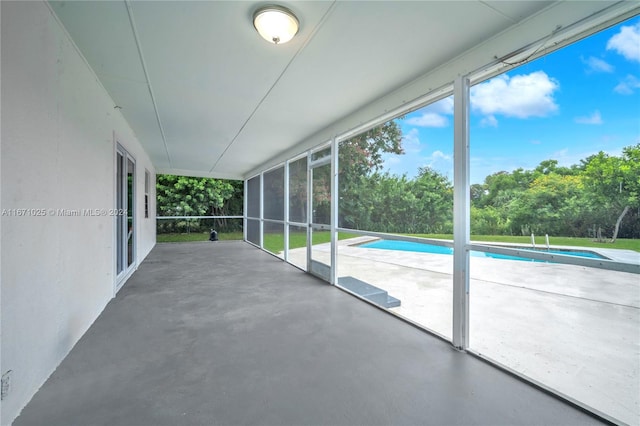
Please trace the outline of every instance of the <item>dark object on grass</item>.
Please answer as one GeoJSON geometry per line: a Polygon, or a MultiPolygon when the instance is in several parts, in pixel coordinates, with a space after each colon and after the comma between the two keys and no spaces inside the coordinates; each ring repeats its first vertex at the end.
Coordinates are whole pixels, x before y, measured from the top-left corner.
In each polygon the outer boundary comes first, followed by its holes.
{"type": "Polygon", "coordinates": [[[210,232],[210,236],[209,240],[212,241],[218,241],[218,232],[213,229],[212,228],[210,232]]]}

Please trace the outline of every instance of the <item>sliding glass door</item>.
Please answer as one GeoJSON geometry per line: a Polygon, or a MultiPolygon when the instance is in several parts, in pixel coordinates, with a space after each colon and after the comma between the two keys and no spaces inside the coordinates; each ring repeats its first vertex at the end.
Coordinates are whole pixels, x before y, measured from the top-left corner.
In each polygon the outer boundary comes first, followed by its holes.
{"type": "Polygon", "coordinates": [[[116,210],[114,215],[116,222],[116,290],[120,288],[123,283],[125,278],[135,266],[135,234],[136,230],[135,223],[134,205],[135,195],[135,160],[124,148],[118,145],[116,156],[116,210]]]}

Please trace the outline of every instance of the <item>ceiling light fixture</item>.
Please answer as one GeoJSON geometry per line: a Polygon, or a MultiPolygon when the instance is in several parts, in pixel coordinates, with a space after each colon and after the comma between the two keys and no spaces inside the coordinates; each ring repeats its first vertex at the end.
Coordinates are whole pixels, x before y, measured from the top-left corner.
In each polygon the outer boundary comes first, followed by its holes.
{"type": "Polygon", "coordinates": [[[299,27],[299,22],[295,15],[289,10],[281,6],[269,5],[259,9],[254,13],[253,20],[254,26],[260,35],[266,40],[275,44],[282,44],[291,40],[297,34],[299,27]]]}

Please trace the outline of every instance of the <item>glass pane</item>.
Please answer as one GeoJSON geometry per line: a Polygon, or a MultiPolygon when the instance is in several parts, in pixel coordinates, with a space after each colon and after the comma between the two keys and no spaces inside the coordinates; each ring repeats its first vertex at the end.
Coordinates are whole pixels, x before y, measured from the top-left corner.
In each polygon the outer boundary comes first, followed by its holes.
{"type": "Polygon", "coordinates": [[[248,180],[247,215],[249,217],[260,218],[260,176],[257,176],[248,180]]]}
{"type": "Polygon", "coordinates": [[[127,262],[127,266],[131,266],[133,264],[135,256],[134,249],[134,240],[135,242],[134,233],[135,231],[133,227],[134,209],[135,204],[134,201],[134,179],[135,165],[129,158],[127,161],[127,227],[128,231],[127,236],[127,247],[128,253],[127,262]]]}
{"type": "Polygon", "coordinates": [[[304,157],[289,164],[289,220],[293,222],[303,223],[307,223],[307,193],[308,189],[307,178],[307,157],[304,157]]]}
{"type": "Polygon", "coordinates": [[[325,158],[329,157],[331,154],[331,148],[330,146],[328,147],[323,149],[312,153],[311,156],[312,161],[316,161],[325,158]]]}
{"type": "Polygon", "coordinates": [[[264,173],[264,183],[263,187],[264,191],[264,219],[284,220],[284,167],[281,167],[274,170],[264,173]]]}
{"type": "Polygon", "coordinates": [[[307,270],[307,228],[294,226],[289,226],[289,246],[288,261],[294,265],[304,270],[307,270]]]}
{"type": "Polygon", "coordinates": [[[116,219],[117,235],[117,244],[116,242],[117,257],[116,261],[117,265],[117,274],[120,274],[124,269],[124,234],[126,216],[121,213],[125,207],[124,206],[124,188],[123,184],[124,168],[124,157],[119,151],[117,154],[117,162],[116,183],[117,187],[116,202],[118,213],[119,213],[116,219]]]}
{"type": "Polygon", "coordinates": [[[150,200],[149,196],[150,184],[150,176],[149,172],[145,169],[145,186],[144,207],[144,217],[147,218],[149,217],[149,204],[150,200]]]}
{"type": "Polygon", "coordinates": [[[263,243],[264,249],[278,256],[279,257],[284,258],[284,225],[279,223],[274,223],[265,221],[263,226],[264,232],[263,239],[263,243]]]}
{"type": "Polygon", "coordinates": [[[260,221],[256,220],[248,219],[247,222],[247,240],[258,246],[260,245],[260,221]]]}
{"type": "Polygon", "coordinates": [[[312,223],[329,225],[331,217],[331,185],[330,172],[331,168],[330,163],[322,166],[312,169],[312,182],[313,186],[312,207],[312,223]]]}

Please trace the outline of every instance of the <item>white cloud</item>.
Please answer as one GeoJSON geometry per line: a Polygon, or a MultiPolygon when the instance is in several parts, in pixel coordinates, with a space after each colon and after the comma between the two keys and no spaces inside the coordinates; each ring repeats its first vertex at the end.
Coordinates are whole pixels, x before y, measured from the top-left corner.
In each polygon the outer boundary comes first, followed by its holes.
{"type": "Polygon", "coordinates": [[[482,119],[480,123],[482,127],[496,127],[498,126],[498,122],[494,115],[488,115],[482,119]]]}
{"type": "Polygon", "coordinates": [[[403,135],[402,142],[402,146],[406,154],[415,154],[420,152],[422,148],[421,143],[419,137],[419,132],[417,128],[413,128],[407,132],[403,135]]]}
{"type": "Polygon", "coordinates": [[[613,50],[625,57],[627,60],[640,62],[640,22],[638,22],[634,25],[630,26],[622,26],[619,33],[615,34],[607,43],[606,50],[613,50]]]}
{"type": "Polygon", "coordinates": [[[471,92],[471,104],[474,109],[485,115],[501,114],[508,117],[526,118],[533,117],[544,117],[557,111],[558,107],[553,97],[555,91],[559,89],[559,84],[555,79],[551,78],[543,71],[537,71],[527,75],[516,75],[512,77],[501,75],[474,87],[471,92]]]}
{"type": "Polygon", "coordinates": [[[453,96],[449,96],[449,97],[442,99],[423,108],[423,110],[435,113],[452,115],[454,111],[454,105],[453,96]]]}
{"type": "Polygon", "coordinates": [[[448,119],[444,116],[439,114],[428,112],[426,112],[421,115],[416,117],[412,117],[407,119],[407,123],[413,125],[423,127],[446,127],[448,124],[448,119]]]}
{"type": "Polygon", "coordinates": [[[635,76],[631,75],[627,75],[614,89],[615,92],[624,95],[630,95],[634,93],[636,89],[640,88],[640,81],[635,76]]]}
{"type": "Polygon", "coordinates": [[[452,156],[446,154],[439,150],[436,150],[429,156],[425,158],[425,165],[436,170],[440,171],[449,170],[451,166],[452,162],[452,156]]]}
{"type": "Polygon", "coordinates": [[[445,127],[449,125],[449,119],[445,116],[453,114],[453,97],[448,97],[429,105],[417,111],[420,115],[407,118],[407,123],[413,125],[423,127],[445,127]]]}
{"type": "Polygon", "coordinates": [[[591,55],[588,59],[581,58],[583,62],[587,65],[587,72],[599,72],[610,73],[614,71],[614,67],[610,64],[603,60],[592,56],[591,55]]]}
{"type": "Polygon", "coordinates": [[[579,124],[598,125],[603,124],[603,119],[602,121],[601,113],[597,110],[596,110],[589,116],[585,116],[577,117],[573,120],[579,124]]]}
{"type": "Polygon", "coordinates": [[[443,152],[439,150],[432,152],[431,159],[434,160],[440,160],[438,159],[447,160],[451,160],[452,157],[449,155],[443,153],[443,152]]]}

